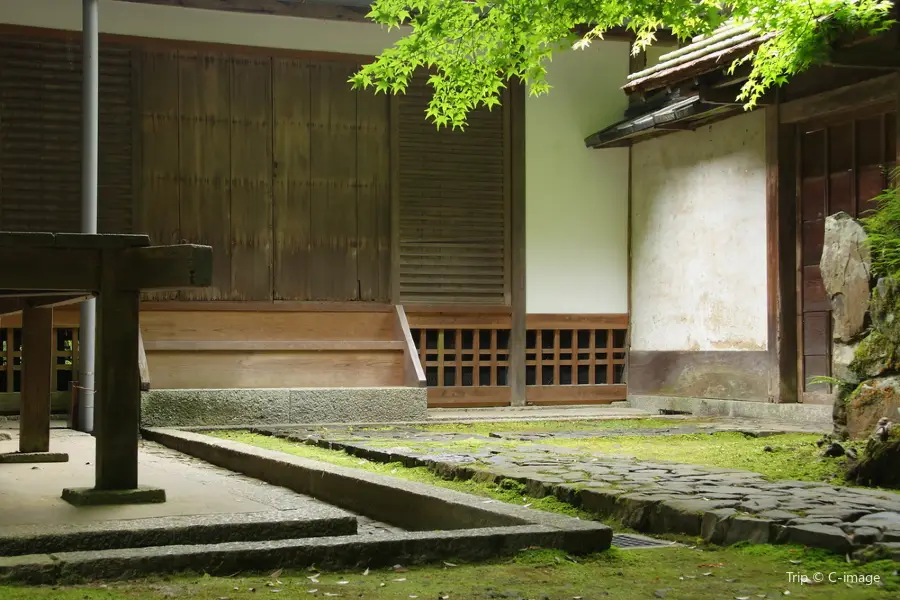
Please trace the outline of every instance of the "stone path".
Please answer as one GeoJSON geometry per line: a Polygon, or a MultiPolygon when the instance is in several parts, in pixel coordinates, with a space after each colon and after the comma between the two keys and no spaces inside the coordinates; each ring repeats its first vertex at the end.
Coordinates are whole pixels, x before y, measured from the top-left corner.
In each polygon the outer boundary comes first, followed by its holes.
{"type": "Polygon", "coordinates": [[[494,433],[486,435],[435,432],[409,427],[385,429],[309,428],[254,428],[254,432],[327,448],[338,449],[378,462],[401,462],[409,467],[425,466],[446,477],[499,482],[506,478],[522,483],[530,496],[541,497],[550,495],[598,515],[617,518],[627,526],[648,533],[678,533],[702,537],[709,542],[727,544],[745,540],[757,543],[793,543],[829,549],[841,553],[860,552],[876,545],[900,561],[900,494],[887,491],[841,487],[823,483],[796,481],[768,481],[759,474],[732,469],[643,460],[625,456],[601,455],[551,445],[554,438],[624,435],[669,435],[702,431],[744,431],[752,435],[772,435],[779,432],[776,426],[754,423],[718,422],[699,425],[685,421],[664,429],[643,430],[631,428],[538,433],[531,431],[494,433]],[[475,438],[477,444],[453,444],[475,438]],[[510,440],[538,442],[510,444],[510,440]]]}

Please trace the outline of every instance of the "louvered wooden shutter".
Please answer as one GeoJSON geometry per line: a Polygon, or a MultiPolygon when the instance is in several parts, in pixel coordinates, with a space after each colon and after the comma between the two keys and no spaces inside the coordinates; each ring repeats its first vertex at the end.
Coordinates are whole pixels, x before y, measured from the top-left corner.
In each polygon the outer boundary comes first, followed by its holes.
{"type": "MultiPolygon", "coordinates": [[[[30,36],[9,36],[0,42],[0,229],[23,231],[78,231],[80,227],[81,166],[81,102],[82,98],[81,45],[80,40],[30,36]]],[[[132,117],[130,49],[102,44],[100,62],[100,112],[99,231],[130,232],[132,218],[132,117]]]]}
{"type": "Polygon", "coordinates": [[[505,157],[504,113],[502,107],[494,107],[493,111],[479,110],[471,115],[466,131],[439,129],[424,117],[431,93],[422,75],[414,79],[405,95],[399,96],[400,294],[402,303],[465,304],[505,304],[508,211],[505,157]]]}

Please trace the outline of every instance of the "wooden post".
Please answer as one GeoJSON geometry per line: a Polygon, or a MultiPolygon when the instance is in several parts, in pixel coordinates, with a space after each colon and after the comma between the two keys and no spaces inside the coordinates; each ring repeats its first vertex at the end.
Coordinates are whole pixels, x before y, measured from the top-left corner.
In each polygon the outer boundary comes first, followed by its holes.
{"type": "Polygon", "coordinates": [[[49,451],[52,367],[52,334],[53,312],[52,308],[34,308],[28,307],[23,310],[22,325],[23,344],[22,357],[22,379],[19,451],[23,453],[45,453],[49,451]]]}
{"type": "Polygon", "coordinates": [[[108,250],[103,256],[100,294],[97,302],[98,324],[96,395],[95,406],[96,466],[96,490],[132,490],[138,487],[138,432],[140,413],[139,334],[139,310],[140,292],[135,289],[121,289],[120,275],[125,271],[120,268],[120,257],[108,250]]]}
{"type": "Polygon", "coordinates": [[[525,221],[526,217],[525,194],[525,106],[526,91],[524,83],[518,80],[510,81],[510,100],[511,122],[510,126],[511,180],[511,217],[511,328],[509,346],[509,364],[508,377],[511,390],[511,405],[522,406],[526,404],[527,385],[526,378],[526,330],[527,332],[525,278],[526,274],[525,255],[526,234],[525,221]]]}

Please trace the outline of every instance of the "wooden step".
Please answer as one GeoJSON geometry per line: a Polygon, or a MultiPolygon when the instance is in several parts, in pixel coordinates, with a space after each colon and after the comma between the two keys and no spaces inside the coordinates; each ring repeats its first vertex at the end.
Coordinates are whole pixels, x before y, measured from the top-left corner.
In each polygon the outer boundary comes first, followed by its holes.
{"type": "Polygon", "coordinates": [[[405,346],[404,342],[397,341],[341,340],[299,340],[291,341],[273,340],[255,341],[233,340],[214,340],[190,341],[162,340],[160,341],[145,341],[144,346],[146,352],[163,351],[175,352],[208,351],[246,351],[251,352],[274,351],[293,351],[302,352],[325,351],[403,351],[405,346]]]}

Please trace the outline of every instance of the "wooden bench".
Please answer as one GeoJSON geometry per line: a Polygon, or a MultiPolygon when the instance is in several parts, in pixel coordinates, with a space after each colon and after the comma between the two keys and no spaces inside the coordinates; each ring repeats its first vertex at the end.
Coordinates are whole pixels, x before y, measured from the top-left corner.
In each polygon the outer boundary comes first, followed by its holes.
{"type": "Polygon", "coordinates": [[[138,489],[138,443],[141,377],[139,371],[139,308],[141,291],[210,286],[212,273],[212,247],[196,245],[151,246],[147,235],[22,233],[0,232],[0,315],[23,311],[23,379],[20,424],[20,453],[45,453],[49,451],[50,373],[52,310],[54,306],[78,302],[96,296],[98,320],[95,418],[96,456],[95,488],[88,490],[64,490],[63,497],[74,503],[139,502],[164,500],[164,491],[138,489]]]}

